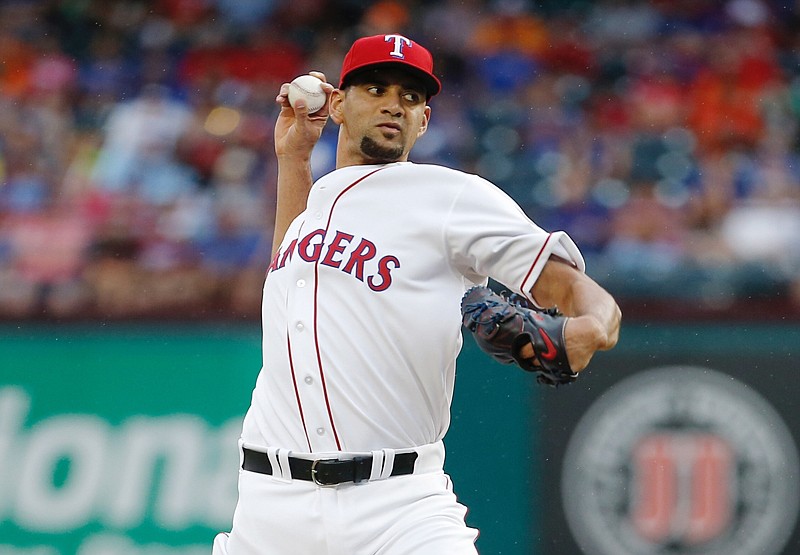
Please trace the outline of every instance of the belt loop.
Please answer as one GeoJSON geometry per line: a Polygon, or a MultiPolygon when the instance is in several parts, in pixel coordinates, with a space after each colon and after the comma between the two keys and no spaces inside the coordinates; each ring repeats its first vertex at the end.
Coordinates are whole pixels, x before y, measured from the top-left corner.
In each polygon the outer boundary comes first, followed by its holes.
{"type": "Polygon", "coordinates": [[[277,455],[280,463],[281,477],[288,481],[292,480],[291,470],[289,460],[290,455],[291,451],[287,449],[279,449],[277,455]]]}
{"type": "Polygon", "coordinates": [[[267,450],[267,456],[273,469],[272,474],[273,478],[287,482],[291,481],[291,472],[289,468],[288,457],[288,451],[280,448],[270,447],[267,450]]]}
{"type": "Polygon", "coordinates": [[[380,475],[380,479],[384,479],[389,478],[392,474],[394,464],[395,450],[393,449],[382,449],[384,461],[382,471],[380,475]]]}
{"type": "Polygon", "coordinates": [[[382,451],[371,451],[372,459],[372,466],[369,481],[377,480],[381,479],[382,469],[383,469],[384,455],[382,451]]]}

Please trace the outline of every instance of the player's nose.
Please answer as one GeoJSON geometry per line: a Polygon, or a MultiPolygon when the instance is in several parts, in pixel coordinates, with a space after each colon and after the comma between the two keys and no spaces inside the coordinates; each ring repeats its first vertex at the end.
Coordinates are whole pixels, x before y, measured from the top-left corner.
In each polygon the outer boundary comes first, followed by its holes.
{"type": "Polygon", "coordinates": [[[402,99],[402,90],[398,89],[390,88],[390,90],[382,96],[383,106],[383,110],[395,116],[402,115],[404,109],[402,99]]]}

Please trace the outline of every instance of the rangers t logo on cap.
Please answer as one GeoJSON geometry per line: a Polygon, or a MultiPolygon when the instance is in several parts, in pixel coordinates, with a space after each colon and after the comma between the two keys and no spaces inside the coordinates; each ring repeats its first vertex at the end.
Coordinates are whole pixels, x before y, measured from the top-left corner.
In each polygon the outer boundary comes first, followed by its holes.
{"type": "Polygon", "coordinates": [[[429,98],[439,93],[441,89],[441,83],[433,72],[433,58],[430,52],[421,45],[406,37],[398,34],[386,34],[360,38],[354,42],[344,59],[342,67],[339,88],[345,88],[347,82],[354,74],[363,70],[389,65],[400,65],[421,79],[425,85],[427,94],[429,98]]]}
{"type": "Polygon", "coordinates": [[[384,39],[387,43],[388,42],[394,41],[394,49],[390,52],[390,56],[403,59],[405,57],[402,51],[404,45],[412,46],[413,44],[411,40],[403,36],[399,35],[386,35],[384,39]]]}

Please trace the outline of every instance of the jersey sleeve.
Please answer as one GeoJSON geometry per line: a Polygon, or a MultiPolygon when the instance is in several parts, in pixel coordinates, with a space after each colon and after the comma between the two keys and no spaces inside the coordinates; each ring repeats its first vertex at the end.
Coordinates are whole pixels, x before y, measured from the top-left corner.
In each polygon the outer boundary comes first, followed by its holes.
{"type": "Polygon", "coordinates": [[[493,184],[477,176],[469,176],[453,203],[445,223],[445,247],[456,270],[471,282],[483,283],[489,276],[535,303],[529,292],[550,256],[554,254],[570,262],[581,271],[585,271],[585,263],[578,247],[564,231],[549,232],[536,225],[513,199],[493,184]]]}

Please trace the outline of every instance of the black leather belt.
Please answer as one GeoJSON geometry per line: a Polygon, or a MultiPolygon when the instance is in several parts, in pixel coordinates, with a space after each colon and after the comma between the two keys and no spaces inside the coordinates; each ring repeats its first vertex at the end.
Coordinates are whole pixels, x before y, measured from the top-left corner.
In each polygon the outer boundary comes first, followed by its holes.
{"type": "MultiPolygon", "coordinates": [[[[357,483],[369,479],[372,471],[373,456],[364,456],[346,460],[330,459],[307,460],[293,457],[289,457],[289,466],[292,478],[313,482],[318,485],[325,486],[331,486],[350,482],[357,483]]],[[[244,459],[241,467],[245,470],[269,475],[273,475],[273,469],[267,454],[243,448],[244,459]]],[[[418,457],[418,453],[414,452],[395,454],[391,476],[407,475],[413,473],[415,462],[418,457]]]]}

